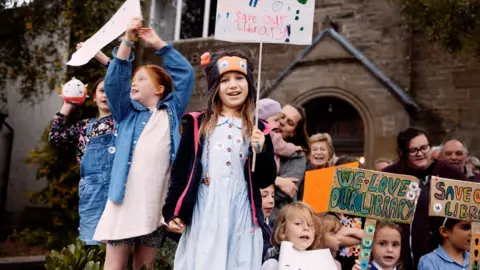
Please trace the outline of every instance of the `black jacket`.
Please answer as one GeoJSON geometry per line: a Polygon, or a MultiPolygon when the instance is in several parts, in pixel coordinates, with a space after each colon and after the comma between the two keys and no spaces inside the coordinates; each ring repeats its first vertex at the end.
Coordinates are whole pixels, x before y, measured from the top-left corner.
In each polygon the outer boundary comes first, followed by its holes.
{"type": "MultiPolygon", "coordinates": [[[[193,212],[197,197],[198,187],[201,181],[203,167],[201,161],[204,139],[199,137],[199,142],[196,157],[195,152],[194,122],[197,122],[197,132],[204,118],[204,114],[199,114],[197,118],[194,114],[187,114],[182,118],[187,121],[183,126],[183,132],[176,158],[173,164],[172,169],[170,183],[165,204],[162,210],[163,215],[167,223],[174,218],[178,217],[188,226],[191,222],[193,212]]],[[[272,142],[268,133],[265,137],[265,142],[263,152],[257,154],[255,172],[251,172],[252,153],[251,150],[245,164],[244,170],[245,178],[248,183],[249,190],[248,191],[250,204],[252,209],[252,216],[255,226],[263,226],[264,220],[262,209],[262,201],[260,190],[269,186],[274,183],[276,176],[276,167],[272,142]]],[[[263,122],[259,121],[258,128],[266,133],[269,128],[263,122]]]]}

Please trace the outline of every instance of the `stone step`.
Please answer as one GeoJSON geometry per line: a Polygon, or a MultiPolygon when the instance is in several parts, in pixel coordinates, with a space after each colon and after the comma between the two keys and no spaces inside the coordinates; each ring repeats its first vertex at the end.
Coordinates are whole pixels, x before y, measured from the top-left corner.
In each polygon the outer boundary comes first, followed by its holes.
{"type": "Polygon", "coordinates": [[[8,257],[0,258],[0,269],[5,270],[36,270],[45,269],[45,258],[44,254],[39,256],[32,256],[12,257],[8,257]]]}

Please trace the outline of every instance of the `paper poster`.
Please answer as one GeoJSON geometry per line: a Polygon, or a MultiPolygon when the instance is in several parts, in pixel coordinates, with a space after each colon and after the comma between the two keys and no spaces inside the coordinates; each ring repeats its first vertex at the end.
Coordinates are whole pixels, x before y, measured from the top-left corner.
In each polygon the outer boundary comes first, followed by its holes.
{"type": "Polygon", "coordinates": [[[96,53],[122,34],[126,29],[130,20],[134,17],[142,18],[141,8],[139,0],[127,0],[107,23],[96,33],[90,38],[84,42],[82,47],[73,54],[67,65],[76,66],[80,66],[88,63],[90,59],[94,57],[96,53]]]}
{"type": "Polygon", "coordinates": [[[337,269],[335,262],[329,249],[324,249],[303,251],[299,251],[293,248],[293,243],[286,241],[282,241],[280,249],[279,262],[279,266],[278,270],[307,270],[328,269],[337,269]]]}
{"type": "Polygon", "coordinates": [[[480,270],[480,223],[478,222],[472,222],[472,235],[470,253],[470,269],[475,270],[480,270]]]}
{"type": "Polygon", "coordinates": [[[340,166],[326,168],[317,170],[307,171],[305,175],[305,181],[303,201],[312,207],[316,214],[317,213],[328,212],[328,204],[330,197],[330,193],[332,184],[332,180],[335,173],[336,168],[343,167],[347,167],[358,168],[359,162],[353,162],[355,163],[344,164],[340,166]]]}
{"type": "Polygon", "coordinates": [[[310,45],[312,41],[313,26],[315,6],[315,0],[218,0],[217,5],[215,36],[216,39],[234,42],[277,43],[289,44],[310,45]]]}
{"type": "Polygon", "coordinates": [[[430,183],[430,203],[429,216],[438,216],[471,221],[480,221],[480,183],[454,180],[432,176],[430,183]]]}
{"type": "Polygon", "coordinates": [[[329,211],[357,216],[361,216],[379,220],[387,220],[400,223],[411,223],[420,191],[418,179],[412,176],[386,173],[361,169],[349,168],[344,167],[336,169],[330,194],[329,211]]]}

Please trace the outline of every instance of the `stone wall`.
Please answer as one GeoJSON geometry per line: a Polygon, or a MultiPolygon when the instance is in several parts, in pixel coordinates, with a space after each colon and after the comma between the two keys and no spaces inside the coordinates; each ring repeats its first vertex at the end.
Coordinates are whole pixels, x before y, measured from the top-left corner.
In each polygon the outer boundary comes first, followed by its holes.
{"type": "MultiPolygon", "coordinates": [[[[437,46],[429,44],[421,32],[414,31],[403,17],[394,1],[376,0],[316,0],[314,31],[314,37],[322,30],[328,17],[339,32],[396,83],[411,94],[422,109],[410,115],[412,124],[425,128],[433,135],[433,141],[436,145],[448,136],[458,136],[465,140],[474,154],[480,154],[480,127],[478,119],[480,115],[480,77],[476,75],[480,70],[477,58],[469,55],[452,56],[437,46]]],[[[223,49],[239,49],[245,51],[257,64],[259,44],[242,44],[223,42],[211,38],[180,41],[175,43],[175,47],[187,57],[197,71],[197,79],[196,88],[188,110],[202,110],[206,104],[206,84],[200,64],[200,55],[206,51],[217,51],[223,49]]],[[[295,59],[306,46],[264,44],[262,79],[262,89],[268,88],[282,71],[295,59]]],[[[404,126],[404,119],[398,121],[388,117],[374,120],[376,133],[387,129],[397,131],[399,126],[404,126]]],[[[276,93],[282,97],[282,102],[291,102],[296,96],[298,86],[294,84],[282,94],[276,93]]],[[[389,156],[394,156],[395,136],[389,136],[381,144],[392,152],[389,156]]],[[[324,64],[334,60],[336,51],[324,53],[324,64]]],[[[319,66],[314,79],[321,80],[331,75],[322,71],[319,66]]],[[[375,91],[365,87],[369,78],[364,80],[360,79],[354,82],[365,91],[375,91]]],[[[142,62],[151,62],[151,57],[144,57],[154,52],[146,50],[142,62]]],[[[336,72],[346,72],[341,68],[336,72]]]]}
{"type": "Polygon", "coordinates": [[[413,121],[415,125],[426,127],[431,134],[434,143],[438,144],[448,137],[458,137],[464,140],[472,154],[480,155],[480,65],[477,57],[473,54],[464,54],[453,56],[445,53],[443,49],[426,41],[421,32],[415,32],[412,58],[413,62],[412,76],[413,88],[412,95],[425,111],[415,117],[413,121]]]}

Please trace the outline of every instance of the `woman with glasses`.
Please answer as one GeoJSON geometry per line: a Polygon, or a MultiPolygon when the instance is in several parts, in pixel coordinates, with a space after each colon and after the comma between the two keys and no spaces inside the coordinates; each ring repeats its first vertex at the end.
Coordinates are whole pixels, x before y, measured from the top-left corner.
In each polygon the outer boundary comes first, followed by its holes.
{"type": "Polygon", "coordinates": [[[465,180],[464,174],[446,161],[432,160],[431,145],[427,132],[411,127],[399,133],[397,139],[399,161],[385,168],[383,172],[416,176],[420,181],[420,186],[421,192],[418,200],[413,222],[409,225],[402,225],[404,233],[402,243],[402,258],[404,258],[404,269],[416,269],[419,261],[420,257],[432,251],[436,248],[430,241],[430,228],[435,228],[428,216],[429,211],[430,185],[429,181],[431,176],[460,180],[465,180]]]}

